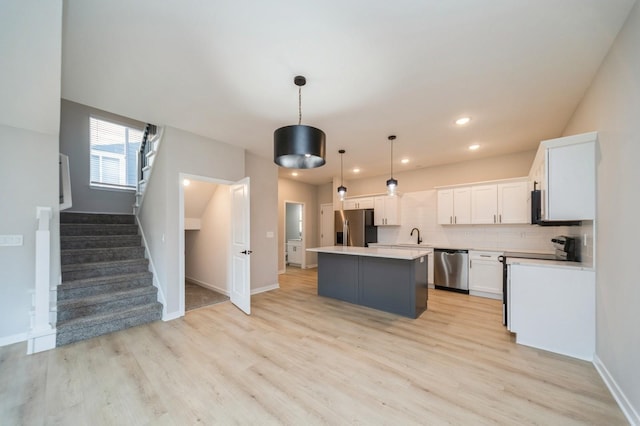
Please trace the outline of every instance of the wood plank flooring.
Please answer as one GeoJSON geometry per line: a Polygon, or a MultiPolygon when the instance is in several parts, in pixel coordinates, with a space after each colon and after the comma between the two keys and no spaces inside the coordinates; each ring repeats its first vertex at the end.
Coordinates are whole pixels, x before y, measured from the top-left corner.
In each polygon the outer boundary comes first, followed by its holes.
{"type": "Polygon", "coordinates": [[[417,321],[316,296],[316,270],[291,269],[280,277],[280,289],[252,297],[252,316],[246,316],[228,302],[192,311],[181,319],[144,325],[28,357],[25,343],[0,348],[0,425],[91,425],[284,424],[403,424],[465,424],[619,425],[628,424],[592,364],[515,344],[513,338],[502,325],[500,301],[429,289],[429,308],[417,321]]]}

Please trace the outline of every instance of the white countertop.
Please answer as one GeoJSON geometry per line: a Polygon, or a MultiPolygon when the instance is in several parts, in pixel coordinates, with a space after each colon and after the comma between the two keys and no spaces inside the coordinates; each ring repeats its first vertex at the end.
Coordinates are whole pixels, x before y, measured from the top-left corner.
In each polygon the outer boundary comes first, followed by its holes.
{"type": "Polygon", "coordinates": [[[569,269],[575,269],[589,271],[594,271],[595,269],[591,266],[586,265],[580,262],[563,261],[551,260],[531,259],[521,258],[507,258],[507,264],[512,265],[522,265],[537,266],[554,268],[569,269]]]}
{"type": "Polygon", "coordinates": [[[389,248],[367,247],[339,246],[326,246],[324,247],[320,247],[307,249],[307,251],[313,252],[362,256],[396,259],[407,260],[412,260],[432,254],[432,249],[427,247],[419,249],[397,249],[389,248]]]}

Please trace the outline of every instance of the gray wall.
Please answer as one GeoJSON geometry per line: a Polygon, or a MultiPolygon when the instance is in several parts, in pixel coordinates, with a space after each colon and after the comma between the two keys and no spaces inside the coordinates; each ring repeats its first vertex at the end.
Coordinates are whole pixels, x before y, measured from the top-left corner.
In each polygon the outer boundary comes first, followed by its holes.
{"type": "Polygon", "coordinates": [[[135,191],[118,190],[90,187],[90,162],[89,119],[91,115],[138,128],[144,128],[145,123],[117,115],[63,99],[61,103],[60,132],[60,152],[69,156],[73,206],[66,211],[87,212],[122,213],[132,213],[135,200],[135,191]]]}
{"type": "Polygon", "coordinates": [[[640,357],[640,308],[640,283],[637,256],[639,229],[638,225],[640,169],[637,164],[640,158],[640,50],[637,45],[640,40],[640,5],[636,3],[619,35],[586,94],[564,132],[567,135],[597,130],[599,134],[597,168],[596,271],[597,331],[596,362],[603,365],[635,411],[634,421],[640,424],[640,369],[637,364],[640,357]]]}
{"type": "Polygon", "coordinates": [[[59,274],[58,154],[60,111],[62,0],[52,0],[39,3],[14,1],[0,3],[0,16],[7,17],[0,26],[0,51],[2,75],[0,79],[0,162],[0,235],[23,235],[22,246],[0,247],[0,345],[25,340],[29,327],[29,312],[32,303],[29,291],[35,284],[35,252],[36,210],[37,206],[52,207],[53,219],[51,226],[51,285],[57,285],[59,274]]]}
{"type": "Polygon", "coordinates": [[[251,243],[251,287],[253,292],[276,287],[278,286],[278,194],[278,169],[271,159],[265,159],[250,153],[245,152],[245,171],[250,180],[251,243]]]}
{"type": "Polygon", "coordinates": [[[179,174],[183,173],[235,182],[245,177],[244,150],[178,129],[166,126],[164,136],[154,163],[152,176],[147,187],[145,197],[138,216],[157,273],[156,278],[166,302],[164,314],[170,317],[180,316],[179,295],[180,287],[185,285],[179,278],[179,263],[181,256],[179,244],[179,235],[185,231],[179,228],[180,205],[179,201],[180,185],[179,174]]]}

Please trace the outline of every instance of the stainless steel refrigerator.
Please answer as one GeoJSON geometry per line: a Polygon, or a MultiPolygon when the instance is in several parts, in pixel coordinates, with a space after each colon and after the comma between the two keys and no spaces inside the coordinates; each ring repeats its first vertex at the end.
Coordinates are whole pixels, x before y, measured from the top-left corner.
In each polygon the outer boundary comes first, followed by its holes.
{"type": "Polygon", "coordinates": [[[362,209],[360,210],[341,210],[335,212],[335,236],[334,241],[335,245],[341,245],[367,247],[369,243],[377,243],[377,228],[374,224],[374,209],[362,209]]]}

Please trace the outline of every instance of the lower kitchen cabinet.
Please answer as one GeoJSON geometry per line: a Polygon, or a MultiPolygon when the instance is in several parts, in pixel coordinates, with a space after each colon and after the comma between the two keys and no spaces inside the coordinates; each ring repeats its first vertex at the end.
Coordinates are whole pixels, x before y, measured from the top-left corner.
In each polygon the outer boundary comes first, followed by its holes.
{"type": "Polygon", "coordinates": [[[483,251],[469,250],[469,291],[470,295],[486,297],[497,299],[502,299],[503,271],[503,264],[497,259],[503,252],[483,251]]]}
{"type": "Polygon", "coordinates": [[[509,330],[515,334],[517,343],[589,361],[592,361],[595,350],[595,271],[587,269],[519,264],[511,264],[508,297],[509,313],[509,330]]]}

